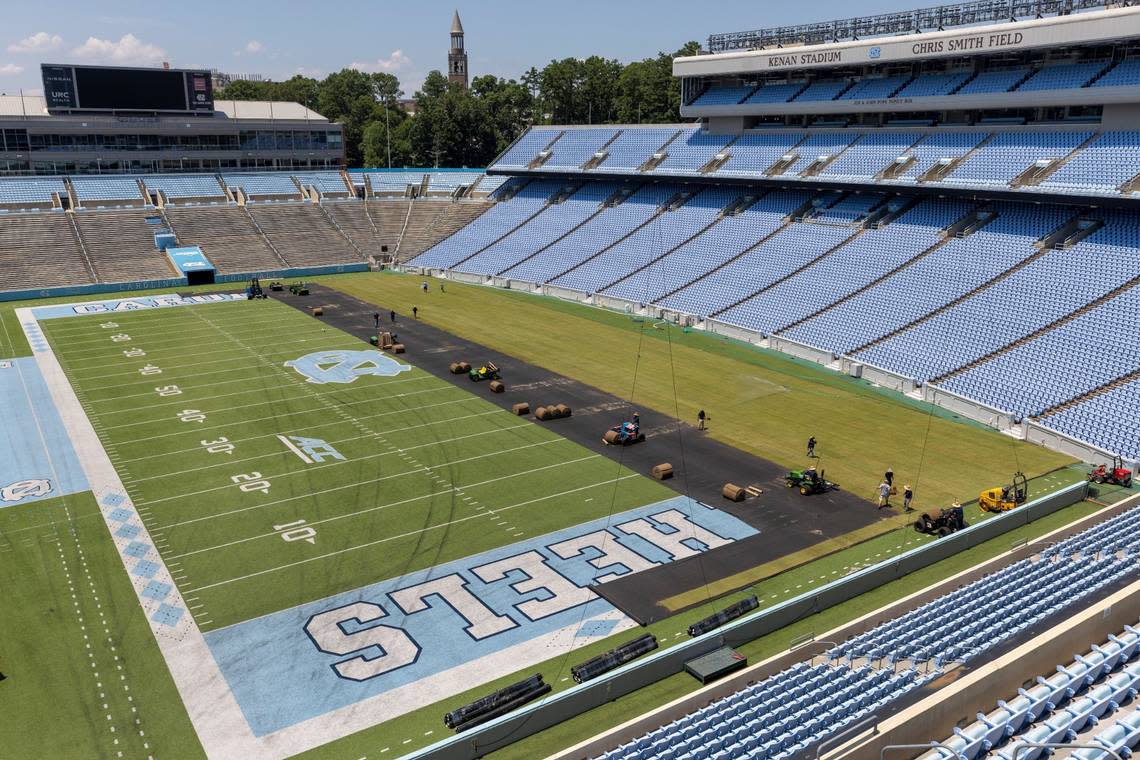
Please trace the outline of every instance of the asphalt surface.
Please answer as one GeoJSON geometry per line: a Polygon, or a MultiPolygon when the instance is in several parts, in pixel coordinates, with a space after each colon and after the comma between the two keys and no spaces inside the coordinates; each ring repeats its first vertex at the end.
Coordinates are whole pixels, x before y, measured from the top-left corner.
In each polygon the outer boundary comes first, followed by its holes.
{"type": "Polygon", "coordinates": [[[528,402],[531,407],[564,403],[572,408],[572,417],[542,424],[565,437],[647,476],[654,465],[671,462],[676,476],[662,482],[682,494],[736,516],[758,530],[758,534],[708,552],[603,584],[596,591],[643,625],[674,613],[661,607],[660,601],[844,534],[889,516],[870,503],[841,490],[807,496],[784,486],[784,468],[708,437],[693,425],[646,409],[637,409],[646,442],[624,447],[603,445],[600,437],[612,426],[630,418],[635,410],[624,400],[593,387],[456,336],[400,313],[392,324],[387,306],[370,304],[322,285],[310,285],[310,296],[293,296],[287,291],[266,294],[306,313],[313,306],[323,307],[323,321],[365,341],[376,334],[374,313],[381,313],[381,329],[394,332],[407,347],[402,359],[509,410],[517,402],[528,402]],[[464,375],[451,375],[449,365],[462,360],[476,366],[490,360],[498,366],[507,391],[500,394],[491,393],[486,382],[474,383],[464,375]],[[757,485],[764,493],[737,504],[721,497],[722,486],[729,482],[742,486],[757,485]]]}

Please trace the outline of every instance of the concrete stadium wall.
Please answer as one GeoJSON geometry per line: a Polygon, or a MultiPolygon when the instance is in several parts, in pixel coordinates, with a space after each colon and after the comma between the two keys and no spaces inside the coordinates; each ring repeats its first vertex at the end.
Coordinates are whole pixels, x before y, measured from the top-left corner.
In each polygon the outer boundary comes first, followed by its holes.
{"type": "Polygon", "coordinates": [[[574,301],[582,303],[592,303],[589,294],[583,292],[557,286],[549,285],[543,285],[542,290],[543,294],[566,300],[574,301]]]}
{"type": "MultiPolygon", "coordinates": [[[[1109,452],[1093,445],[1070,437],[1045,427],[1031,419],[1024,422],[1025,437],[1027,441],[1052,449],[1089,463],[1108,463],[1112,461],[1114,455],[1109,452]]],[[[1133,460],[1124,460],[1124,464],[1135,473],[1140,473],[1140,462],[1133,460]]]]}
{"type": "Polygon", "coordinates": [[[950,535],[836,580],[822,587],[665,650],[661,650],[594,680],[572,688],[471,730],[436,743],[409,756],[418,760],[472,760],[514,742],[682,671],[685,662],[723,646],[736,646],[748,642],[977,545],[1083,499],[1089,484],[1082,482],[950,535]]]}
{"type": "Polygon", "coordinates": [[[915,380],[892,371],[870,364],[854,360],[844,355],[840,360],[840,371],[850,376],[861,378],[873,383],[904,394],[913,392],[918,386],[915,380]]]}
{"type": "Polygon", "coordinates": [[[786,338],[774,335],[769,335],[768,340],[769,348],[794,356],[812,361],[826,366],[832,364],[836,358],[832,352],[811,346],[786,338]]]}
{"type": "Polygon", "coordinates": [[[731,338],[758,345],[762,344],[765,340],[764,336],[757,332],[749,330],[714,319],[710,318],[704,320],[703,324],[703,328],[709,332],[731,338]]]}
{"type": "MultiPolygon", "coordinates": [[[[120,292],[187,287],[186,277],[175,278],[117,283],[97,283],[86,285],[58,287],[33,290],[11,291],[0,292],[0,302],[48,298],[95,295],[120,292]]],[[[344,265],[270,270],[216,275],[215,283],[243,282],[255,278],[308,277],[322,275],[369,271],[369,265],[364,262],[344,265]]]]}
{"type": "Polygon", "coordinates": [[[925,401],[945,408],[999,430],[1005,431],[1015,428],[1016,423],[1011,413],[1002,411],[965,397],[941,387],[927,383],[924,387],[923,396],[925,401]]]}

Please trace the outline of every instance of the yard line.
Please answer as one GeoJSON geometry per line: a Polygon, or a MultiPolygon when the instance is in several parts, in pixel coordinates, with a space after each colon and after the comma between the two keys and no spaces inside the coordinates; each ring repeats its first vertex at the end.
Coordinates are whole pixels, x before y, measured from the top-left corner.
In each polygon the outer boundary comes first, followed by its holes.
{"type": "MultiPolygon", "coordinates": [[[[305,389],[306,393],[301,396],[281,399],[271,399],[254,403],[215,409],[208,409],[204,411],[208,414],[225,414],[233,411],[283,403],[289,401],[299,401],[317,392],[310,389],[305,389]]],[[[106,425],[103,430],[114,430],[145,425],[171,422],[170,417],[163,417],[154,419],[116,425],[106,425]]],[[[443,383],[429,374],[423,377],[409,379],[408,382],[414,381],[435,380],[443,383]]],[[[405,394],[401,394],[397,396],[386,396],[374,397],[369,400],[375,401],[399,397],[405,394]]],[[[190,400],[183,400],[179,403],[185,404],[196,403],[190,400]]],[[[363,386],[351,390],[369,389],[371,386],[363,386]]],[[[377,386],[382,387],[389,383],[378,383],[377,386]]]]}
{"type": "MultiPolygon", "coordinates": [[[[199,356],[214,356],[224,352],[237,352],[248,353],[248,349],[236,346],[230,349],[214,349],[209,351],[175,354],[180,358],[189,358],[199,356]]],[[[118,360],[104,364],[76,367],[77,372],[121,365],[123,359],[128,357],[120,356],[118,360]]],[[[328,339],[328,335],[323,335],[312,338],[290,338],[289,345],[328,339]]],[[[168,349],[155,349],[148,343],[145,349],[149,359],[152,354],[170,351],[178,352],[177,344],[168,349]]],[[[79,362],[103,357],[80,357],[79,362]]]]}
{"type": "MultiPolygon", "coordinates": [[[[416,407],[405,408],[358,417],[358,421],[400,414],[414,415],[423,410],[443,406],[474,401],[483,401],[479,398],[469,395],[464,398],[416,407]]],[[[343,419],[311,426],[294,428],[276,433],[269,433],[245,438],[229,439],[229,442],[236,444],[298,432],[305,431],[310,433],[321,428],[335,426],[339,427],[345,424],[343,419]]],[[[122,460],[124,465],[155,458],[162,458],[184,453],[196,452],[202,449],[201,444],[190,448],[122,460]]],[[[453,420],[445,419],[416,425],[377,431],[381,434],[411,430],[453,420]]],[[[311,412],[299,412],[294,414],[307,414],[311,412]]],[[[453,419],[464,419],[461,417],[453,419]]]]}
{"type": "MultiPolygon", "coordinates": [[[[403,534],[388,537],[356,546],[343,549],[260,571],[198,587],[188,590],[193,593],[221,586],[319,560],[403,538],[483,517],[489,513],[479,513],[403,534]]],[[[631,473],[623,476],[541,497],[498,509],[496,512],[509,510],[590,489],[612,484],[626,479],[640,477],[638,473],[631,473]]]]}
{"type": "MultiPolygon", "coordinates": [[[[179,335],[177,341],[184,341],[188,338],[193,338],[198,332],[209,333],[209,328],[195,328],[195,321],[183,319],[178,322],[179,326],[177,330],[148,330],[144,324],[129,324],[127,320],[117,320],[118,328],[101,328],[97,330],[88,330],[81,332],[94,339],[100,336],[115,334],[134,330],[145,338],[160,337],[167,335],[179,335]]],[[[254,331],[255,334],[268,334],[279,333],[282,320],[280,314],[274,319],[243,322],[241,327],[263,325],[274,325],[275,329],[254,331]]],[[[56,328],[50,328],[44,332],[50,338],[57,336],[65,338],[73,338],[73,335],[81,334],[80,330],[74,333],[56,328]]],[[[332,328],[322,328],[322,331],[332,332],[332,328]]],[[[176,341],[159,341],[163,343],[176,341]]]]}
{"type": "MultiPolygon", "coordinates": [[[[129,441],[123,441],[120,445],[131,445],[169,437],[190,434],[197,434],[202,432],[232,427],[253,422],[253,420],[240,420],[222,424],[179,431],[141,438],[134,438],[129,441]]],[[[421,391],[409,392],[398,394],[380,399],[371,397],[354,401],[340,403],[340,408],[366,403],[373,403],[377,401],[384,401],[446,390],[463,390],[449,384],[421,391]]],[[[327,414],[327,408],[323,404],[320,408],[314,409],[289,412],[290,417],[304,414],[323,413],[327,414]]],[[[411,408],[396,410],[392,413],[406,412],[411,413],[422,407],[411,407],[411,408]]],[[[467,398],[460,400],[468,400],[476,398],[467,393],[467,398]]]]}
{"type": "MultiPolygon", "coordinates": [[[[374,512],[434,497],[442,493],[448,493],[532,474],[593,459],[601,455],[591,455],[572,460],[568,460],[525,471],[499,477],[467,486],[457,486],[442,492],[425,494],[400,501],[371,507],[357,511],[306,522],[306,526],[317,526],[374,512]]],[[[172,556],[177,559],[225,548],[265,538],[271,538],[281,535],[277,530],[195,550],[172,556]]],[[[473,516],[489,515],[487,511],[473,516]]]]}
{"type": "MultiPolygon", "coordinates": [[[[211,361],[198,361],[182,364],[167,365],[163,366],[163,373],[172,372],[184,369],[196,369],[214,364],[225,363],[233,364],[243,368],[253,368],[257,365],[242,361],[242,356],[221,358],[211,361]]],[[[94,374],[84,376],[77,370],[73,370],[77,378],[84,381],[105,379],[136,374],[138,369],[130,369],[119,372],[114,372],[94,374]]],[[[268,359],[272,357],[291,356],[295,355],[296,351],[278,351],[264,354],[260,357],[275,363],[275,359],[268,359]]],[[[124,361],[143,361],[150,364],[152,357],[148,354],[147,356],[132,358],[124,357],[124,361]]],[[[331,348],[328,350],[343,350],[336,348],[331,348]]],[[[248,350],[243,350],[245,355],[248,355],[248,350]]]]}
{"type": "MultiPolygon", "coordinates": [[[[311,498],[338,491],[371,484],[410,473],[405,472],[359,482],[337,486],[319,491],[286,498],[263,504],[240,508],[212,515],[203,516],[161,526],[159,530],[165,531],[172,528],[255,510],[271,507],[301,499],[311,498]]],[[[466,462],[530,447],[526,446],[503,450],[449,463],[448,466],[466,462]]],[[[469,488],[485,485],[513,475],[474,484],[454,487],[452,491],[458,488],[469,488]]],[[[566,439],[552,439],[552,440],[529,445],[536,446],[546,445],[566,439]]],[[[409,499],[413,501],[450,491],[443,491],[436,494],[429,494],[409,499]]],[[[409,472],[417,472],[432,469],[425,467],[420,470],[414,470],[409,472]]],[[[600,457],[599,453],[589,458],[600,457]]]]}
{"type": "MultiPolygon", "coordinates": [[[[123,410],[110,410],[101,414],[111,414],[124,413],[174,405],[184,405],[188,403],[194,403],[250,393],[259,393],[286,388],[298,388],[296,381],[291,381],[285,384],[274,386],[250,388],[246,390],[231,393],[200,397],[192,396],[184,391],[178,399],[148,405],[138,406],[123,410]]],[[[408,377],[401,380],[380,382],[375,385],[385,386],[415,382],[420,382],[433,376],[408,377]]],[[[114,398],[97,400],[90,403],[100,403],[142,396],[153,396],[156,392],[152,390],[148,393],[119,396],[114,398]]],[[[210,387],[237,382],[250,382],[247,380],[234,380],[203,387],[210,387]]],[[[371,386],[360,386],[350,390],[360,390],[371,386]]],[[[278,399],[283,402],[292,399],[278,399]]]]}
{"type": "MultiPolygon", "coordinates": [[[[139,482],[164,478],[220,467],[228,467],[238,464],[271,457],[277,457],[287,454],[283,449],[269,453],[241,459],[221,461],[215,464],[139,478],[132,482],[139,482]]],[[[440,439],[424,444],[400,449],[396,451],[384,452],[348,460],[344,463],[364,460],[387,455],[397,455],[401,452],[448,443],[501,431],[521,429],[530,423],[497,429],[446,439],[440,439]]],[[[442,420],[432,424],[446,423],[483,416],[501,414],[501,409],[492,410],[464,416],[442,420]]],[[[326,442],[331,445],[380,436],[380,432],[371,432],[363,435],[326,442]]],[[[285,444],[300,456],[299,450],[289,444],[285,444]]],[[[297,472],[308,472],[315,468],[306,468],[297,472]]],[[[426,424],[414,427],[426,427],[426,424]]],[[[265,476],[269,478],[280,476],[265,476]]]]}

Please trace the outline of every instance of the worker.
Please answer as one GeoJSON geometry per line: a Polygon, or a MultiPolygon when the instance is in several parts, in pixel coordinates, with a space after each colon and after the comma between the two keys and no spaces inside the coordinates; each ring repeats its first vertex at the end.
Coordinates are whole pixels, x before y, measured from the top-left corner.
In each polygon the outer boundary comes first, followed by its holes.
{"type": "Polygon", "coordinates": [[[878,509],[889,507],[890,486],[884,481],[879,484],[879,500],[878,509]]]}
{"type": "Polygon", "coordinates": [[[698,422],[698,430],[702,430],[702,431],[706,429],[706,414],[704,410],[700,409],[697,416],[698,422]]]}
{"type": "Polygon", "coordinates": [[[815,447],[817,442],[814,436],[813,436],[808,439],[807,444],[807,455],[810,459],[815,457],[815,447]]]}
{"type": "Polygon", "coordinates": [[[422,283],[422,289],[424,293],[427,293],[429,288],[428,282],[425,279],[422,283]]]}
{"type": "Polygon", "coordinates": [[[374,319],[376,328],[380,327],[379,326],[381,316],[379,312],[375,313],[374,314],[374,319]]]}
{"type": "Polygon", "coordinates": [[[418,319],[418,307],[414,306],[413,307],[413,315],[414,319],[418,319]]]}
{"type": "Polygon", "coordinates": [[[442,280],[440,283],[440,291],[441,293],[445,292],[445,288],[444,283],[442,280]]]}
{"type": "Polygon", "coordinates": [[[913,491],[911,485],[904,485],[904,512],[909,512],[913,511],[911,504],[913,497],[913,491]]]}
{"type": "Polygon", "coordinates": [[[390,312],[390,321],[394,323],[396,322],[396,313],[393,309],[390,312]]]}
{"type": "Polygon", "coordinates": [[[893,488],[893,482],[894,474],[892,468],[888,467],[884,474],[884,480],[888,485],[889,487],[893,488]]]}
{"type": "Polygon", "coordinates": [[[640,418],[638,413],[635,411],[632,417],[632,421],[635,427],[640,427],[640,418]]]}

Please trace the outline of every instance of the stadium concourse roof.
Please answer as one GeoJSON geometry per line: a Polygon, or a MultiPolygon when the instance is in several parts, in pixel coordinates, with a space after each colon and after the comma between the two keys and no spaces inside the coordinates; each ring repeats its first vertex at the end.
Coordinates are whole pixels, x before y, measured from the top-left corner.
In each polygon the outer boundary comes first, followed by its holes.
{"type": "MultiPolygon", "coordinates": [[[[290,102],[215,100],[215,115],[233,120],[270,121],[295,121],[328,122],[327,118],[299,103],[290,102]]],[[[36,95],[0,95],[0,118],[26,117],[30,118],[39,117],[47,118],[49,115],[44,97],[36,95]]]]}

